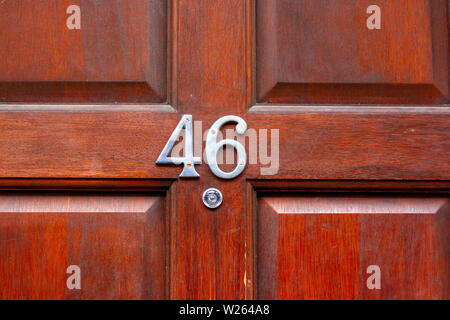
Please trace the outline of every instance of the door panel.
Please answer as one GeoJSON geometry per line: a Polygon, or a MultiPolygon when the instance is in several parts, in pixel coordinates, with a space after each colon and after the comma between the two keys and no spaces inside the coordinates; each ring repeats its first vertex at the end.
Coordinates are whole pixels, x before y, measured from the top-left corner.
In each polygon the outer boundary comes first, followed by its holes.
{"type": "Polygon", "coordinates": [[[257,227],[257,242],[258,298],[267,299],[441,299],[449,296],[449,262],[448,241],[449,215],[448,198],[442,197],[395,195],[384,194],[367,196],[351,195],[321,194],[323,195],[261,196],[258,200],[257,227]],[[366,282],[370,275],[366,269],[373,264],[381,269],[381,289],[368,290],[366,282]]]}
{"type": "Polygon", "coordinates": [[[63,0],[23,0],[19,1],[3,1],[0,6],[0,101],[11,103],[159,103],[167,101],[167,52],[168,0],[124,0],[120,1],[98,0],[83,0],[77,2],[81,10],[81,30],[69,29],[65,21],[71,16],[65,12],[73,1],[63,0]]]}
{"type": "Polygon", "coordinates": [[[166,297],[166,253],[167,247],[166,216],[164,206],[164,197],[138,194],[12,193],[0,194],[0,273],[2,277],[0,295],[0,299],[161,299],[166,297]],[[80,266],[81,290],[69,290],[66,285],[66,281],[70,275],[65,272],[70,265],[80,266]]]}
{"type": "Polygon", "coordinates": [[[262,103],[316,104],[440,104],[449,102],[448,29],[447,0],[416,0],[412,2],[408,0],[382,0],[375,2],[381,8],[381,29],[369,30],[367,8],[375,3],[367,0],[328,0],[324,1],[310,0],[256,0],[256,26],[257,102],[262,103]]]}

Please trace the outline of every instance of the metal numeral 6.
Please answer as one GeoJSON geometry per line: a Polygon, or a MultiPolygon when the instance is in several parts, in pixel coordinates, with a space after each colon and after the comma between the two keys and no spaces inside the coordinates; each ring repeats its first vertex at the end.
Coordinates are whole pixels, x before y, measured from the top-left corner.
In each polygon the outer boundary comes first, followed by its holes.
{"type": "MultiPolygon", "coordinates": [[[[245,169],[247,162],[247,155],[244,146],[236,140],[228,139],[217,141],[217,136],[222,126],[229,122],[236,122],[236,132],[240,135],[246,134],[247,126],[245,120],[236,116],[224,116],[216,121],[210,129],[207,136],[205,149],[206,159],[211,171],[218,177],[224,179],[232,179],[240,175],[245,169]],[[225,144],[235,148],[237,153],[237,166],[232,172],[225,172],[220,169],[217,162],[217,153],[225,144]]],[[[193,156],[193,144],[192,115],[184,115],[173,132],[167,143],[156,162],[158,164],[173,164],[177,165],[184,164],[184,168],[180,176],[181,178],[200,177],[196,171],[194,166],[201,163],[201,158],[193,156]],[[169,155],[175,143],[178,139],[184,127],[185,131],[184,150],[184,157],[170,157],[169,155]]]]}
{"type": "Polygon", "coordinates": [[[247,129],[247,124],[242,118],[235,116],[224,116],[216,121],[210,129],[207,136],[206,143],[206,149],[205,149],[207,161],[211,171],[218,177],[224,179],[231,179],[240,175],[245,169],[247,162],[247,155],[244,146],[236,140],[227,139],[217,142],[217,136],[220,131],[220,128],[225,124],[229,122],[237,122],[236,131],[239,135],[244,135],[247,129]],[[217,163],[217,152],[226,144],[235,148],[237,153],[237,166],[232,172],[225,172],[220,169],[217,163]]]}

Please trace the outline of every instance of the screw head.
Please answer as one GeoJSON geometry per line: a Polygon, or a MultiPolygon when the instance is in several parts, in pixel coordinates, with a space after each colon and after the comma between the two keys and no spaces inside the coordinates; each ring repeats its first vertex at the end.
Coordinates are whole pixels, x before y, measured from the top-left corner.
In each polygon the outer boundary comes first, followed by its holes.
{"type": "Polygon", "coordinates": [[[206,190],[205,191],[202,196],[202,199],[205,206],[211,209],[214,209],[218,207],[222,204],[223,200],[223,198],[222,194],[218,189],[214,188],[210,188],[206,190]]]}

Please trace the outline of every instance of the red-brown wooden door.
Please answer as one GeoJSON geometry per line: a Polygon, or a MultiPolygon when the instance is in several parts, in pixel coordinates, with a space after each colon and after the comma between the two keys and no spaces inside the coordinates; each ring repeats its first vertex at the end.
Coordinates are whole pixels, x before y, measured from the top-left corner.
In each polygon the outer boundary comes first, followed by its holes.
{"type": "MultiPolygon", "coordinates": [[[[449,212],[449,13],[447,0],[344,0],[123,0],[111,1],[21,0],[0,2],[0,276],[0,297],[4,299],[345,299],[448,299],[450,293],[449,212]],[[189,114],[203,125],[193,127],[199,138],[220,116],[237,115],[258,135],[257,154],[266,146],[273,162],[250,161],[242,175],[228,181],[216,177],[205,163],[195,166],[200,178],[180,179],[181,166],[161,166],[154,164],[183,114],[189,114]],[[202,203],[202,192],[213,186],[223,193],[223,204],[213,211],[202,203]],[[67,288],[68,266],[80,266],[81,290],[67,288]],[[379,7],[380,29],[368,29],[372,5],[379,7]],[[73,5],[80,7],[80,28],[69,28],[73,5]],[[370,288],[371,265],[378,267],[381,288],[370,288]],[[268,147],[261,143],[263,131],[269,133],[268,147]],[[261,170],[273,164],[276,170],[261,170]]],[[[246,154],[255,152],[249,138],[246,154]]]]}

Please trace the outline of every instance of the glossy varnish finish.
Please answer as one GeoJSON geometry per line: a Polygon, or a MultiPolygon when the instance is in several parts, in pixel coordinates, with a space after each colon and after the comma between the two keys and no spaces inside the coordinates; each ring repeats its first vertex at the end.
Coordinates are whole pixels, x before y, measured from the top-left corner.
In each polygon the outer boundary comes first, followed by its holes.
{"type": "Polygon", "coordinates": [[[119,194],[77,194],[72,192],[68,194],[54,193],[9,193],[0,195],[0,272],[2,279],[0,298],[5,299],[166,299],[167,244],[166,215],[164,207],[164,198],[159,196],[119,194]],[[80,266],[81,284],[82,290],[68,290],[66,286],[66,268],[72,265],[80,266]]]}
{"type": "Polygon", "coordinates": [[[450,169],[448,86],[448,1],[379,1],[383,14],[383,29],[369,32],[365,23],[367,1],[208,0],[82,1],[82,31],[65,30],[67,1],[23,1],[0,2],[0,38],[7,46],[0,48],[0,101],[0,176],[1,202],[0,267],[7,280],[0,282],[0,291],[4,298],[171,298],[175,299],[314,298],[445,298],[449,296],[448,200],[450,169]],[[183,114],[192,114],[195,121],[202,120],[202,134],[220,117],[232,114],[244,118],[252,129],[280,129],[279,170],[274,176],[261,175],[261,164],[250,164],[240,177],[226,182],[214,176],[205,163],[196,166],[200,179],[178,179],[182,167],[155,165],[155,161],[183,114]],[[67,291],[65,270],[75,259],[85,271],[81,291],[67,291]],[[365,265],[379,263],[382,270],[382,291],[365,290],[365,265]],[[200,200],[204,189],[218,187],[225,198],[221,208],[208,210],[200,200]],[[24,25],[10,17],[20,12],[24,25]],[[29,32],[21,32],[24,26],[34,26],[29,32]],[[24,274],[22,266],[30,266],[31,271],[24,274]],[[30,15],[39,8],[36,21],[30,15]]]}
{"type": "MultiPolygon", "coordinates": [[[[175,223],[174,225],[172,279],[178,279],[172,282],[172,298],[205,299],[235,299],[248,297],[250,277],[246,269],[249,263],[248,251],[250,247],[250,241],[247,237],[246,185],[243,177],[224,182],[213,175],[204,163],[198,170],[202,177],[197,180],[180,180],[176,185],[175,223]],[[201,199],[202,192],[211,187],[217,187],[225,197],[223,205],[214,211],[205,207],[201,199]]],[[[203,0],[197,1],[184,0],[175,2],[178,24],[176,73],[173,77],[177,86],[177,110],[184,114],[193,114],[194,120],[202,120],[203,130],[208,130],[219,117],[231,114],[246,116],[243,112],[246,108],[246,24],[247,20],[246,1],[217,1],[203,0]]]]}
{"type": "Polygon", "coordinates": [[[369,30],[366,26],[366,21],[369,16],[366,12],[367,8],[375,3],[365,0],[352,0],[348,1],[334,0],[323,1],[311,0],[256,0],[257,68],[257,101],[262,103],[349,104],[441,104],[449,101],[448,28],[447,0],[382,0],[375,2],[381,9],[381,30],[369,30]]]}
{"type": "Polygon", "coordinates": [[[99,0],[82,0],[75,3],[81,7],[81,30],[69,30],[65,23],[69,16],[66,11],[73,1],[64,0],[22,1],[3,1],[0,5],[0,101],[8,103],[148,103],[161,103],[167,100],[167,48],[168,0],[123,0],[119,1],[99,0]]]}
{"type": "Polygon", "coordinates": [[[395,197],[383,195],[359,196],[313,195],[315,194],[285,197],[261,197],[258,202],[257,237],[258,298],[268,299],[449,299],[448,237],[449,221],[448,199],[436,197],[395,197]],[[372,265],[378,265],[381,270],[381,290],[369,290],[366,284],[368,277],[367,268],[372,265]]]}

